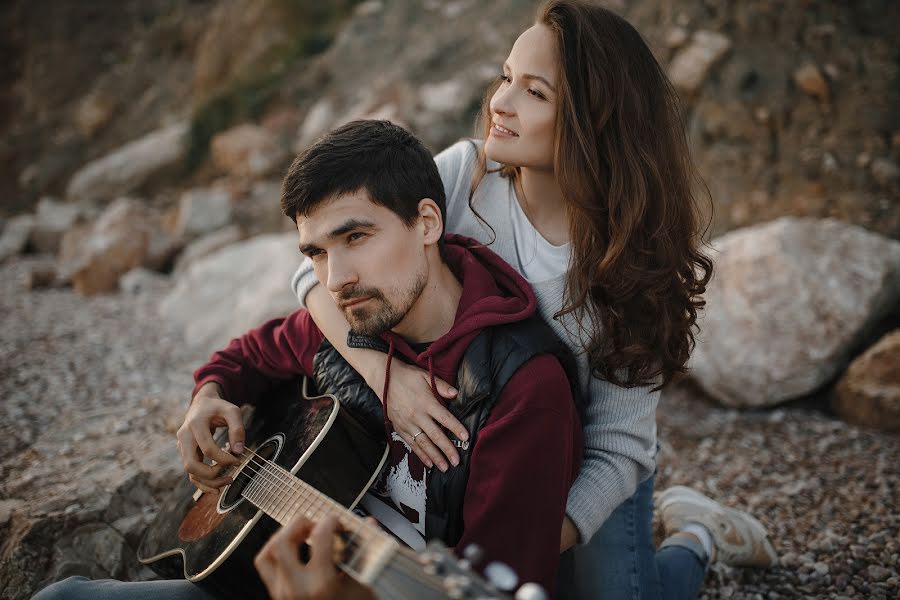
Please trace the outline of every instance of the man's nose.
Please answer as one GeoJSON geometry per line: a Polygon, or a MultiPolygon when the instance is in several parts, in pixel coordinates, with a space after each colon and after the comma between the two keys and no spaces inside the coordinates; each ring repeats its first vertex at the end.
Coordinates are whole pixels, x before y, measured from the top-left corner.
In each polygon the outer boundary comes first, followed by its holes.
{"type": "Polygon", "coordinates": [[[330,292],[339,292],[348,285],[356,284],[357,280],[355,272],[346,261],[335,260],[329,257],[327,287],[330,292]]]}

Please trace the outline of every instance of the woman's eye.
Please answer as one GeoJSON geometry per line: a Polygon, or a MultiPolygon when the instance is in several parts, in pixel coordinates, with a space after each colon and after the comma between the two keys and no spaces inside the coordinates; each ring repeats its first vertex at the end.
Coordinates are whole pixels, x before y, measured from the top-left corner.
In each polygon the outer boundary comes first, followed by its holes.
{"type": "Polygon", "coordinates": [[[536,97],[541,99],[545,99],[545,96],[540,92],[534,89],[530,88],[526,91],[528,91],[528,93],[536,97]]]}

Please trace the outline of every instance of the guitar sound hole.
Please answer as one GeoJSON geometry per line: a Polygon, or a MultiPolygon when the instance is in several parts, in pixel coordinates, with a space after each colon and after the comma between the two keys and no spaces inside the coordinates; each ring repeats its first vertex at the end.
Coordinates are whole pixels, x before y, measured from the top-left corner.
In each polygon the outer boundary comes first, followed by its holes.
{"type": "Polygon", "coordinates": [[[249,461],[245,463],[234,477],[234,481],[225,488],[219,498],[217,510],[221,513],[231,511],[244,500],[242,493],[245,488],[253,482],[259,470],[259,466],[264,461],[274,461],[279,455],[283,445],[284,439],[283,435],[277,434],[264,442],[254,450],[255,454],[249,461]]]}

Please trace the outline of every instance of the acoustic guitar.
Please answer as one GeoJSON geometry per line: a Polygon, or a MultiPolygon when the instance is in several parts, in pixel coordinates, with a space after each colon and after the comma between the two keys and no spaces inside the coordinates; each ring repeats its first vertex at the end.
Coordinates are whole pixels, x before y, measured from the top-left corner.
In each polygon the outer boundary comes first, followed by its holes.
{"type": "MultiPolygon", "coordinates": [[[[266,590],[252,564],[253,558],[275,530],[299,513],[314,520],[335,514],[342,530],[338,540],[337,566],[358,581],[371,587],[379,598],[410,598],[426,600],[444,598],[502,598],[517,585],[517,576],[503,563],[493,563],[486,568],[490,582],[471,569],[478,552],[468,551],[462,560],[439,542],[432,541],[418,554],[375,525],[352,511],[384,467],[389,452],[385,440],[375,437],[331,395],[313,395],[309,380],[304,377],[301,391],[295,383],[281,389],[246,415],[245,450],[238,458],[242,461],[228,472],[234,480],[217,495],[199,492],[184,476],[161,507],[138,547],[138,559],[166,579],[186,578],[220,598],[266,598],[266,590]]],[[[541,587],[528,583],[520,588],[516,598],[546,598],[541,587]]],[[[216,442],[223,445],[228,436],[223,433],[216,442]]]]}

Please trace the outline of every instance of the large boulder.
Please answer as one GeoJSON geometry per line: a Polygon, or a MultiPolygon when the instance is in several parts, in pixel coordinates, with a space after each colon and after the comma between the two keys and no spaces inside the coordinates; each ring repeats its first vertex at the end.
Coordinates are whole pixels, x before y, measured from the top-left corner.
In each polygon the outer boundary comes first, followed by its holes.
{"type": "Polygon", "coordinates": [[[231,175],[241,178],[257,178],[276,172],[288,156],[287,149],[282,145],[278,135],[265,127],[251,124],[243,124],[216,135],[211,141],[211,154],[213,162],[219,169],[231,175]]]}
{"type": "Polygon", "coordinates": [[[175,230],[177,235],[188,237],[194,237],[212,232],[228,225],[232,219],[232,205],[231,194],[225,188],[197,188],[184,191],[179,201],[175,230]]]}
{"type": "Polygon", "coordinates": [[[691,375],[723,405],[739,407],[769,406],[810,393],[832,379],[845,368],[853,353],[873,331],[873,327],[900,303],[900,243],[837,220],[785,218],[732,232],[713,241],[716,271],[705,296],[707,303],[699,322],[701,330],[690,363],[691,375]]]}
{"type": "Polygon", "coordinates": [[[262,235],[225,248],[196,261],[179,277],[174,288],[162,301],[159,308],[161,316],[177,325],[184,331],[187,342],[193,346],[211,349],[223,347],[232,338],[269,319],[285,315],[297,308],[297,302],[288,285],[291,276],[300,264],[301,258],[297,248],[297,237],[295,233],[262,235]]]}
{"type": "Polygon", "coordinates": [[[50,197],[45,197],[38,201],[34,227],[31,233],[30,240],[31,247],[38,252],[55,254],[59,249],[62,238],[84,215],[85,211],[78,205],[60,202],[50,197]]]}
{"type": "Polygon", "coordinates": [[[102,157],[87,164],[73,175],[67,187],[66,194],[69,199],[90,201],[99,200],[107,200],[134,191],[155,175],[180,163],[186,155],[188,144],[187,134],[189,126],[185,123],[180,122],[148,134],[102,157]]]}
{"type": "Polygon", "coordinates": [[[24,251],[34,228],[34,215],[20,215],[7,221],[0,235],[0,261],[4,260],[12,256],[19,254],[24,251]]]}
{"type": "Polygon", "coordinates": [[[117,291],[120,276],[137,267],[161,268],[170,261],[179,247],[179,241],[163,231],[161,215],[134,199],[120,198],[111,204],[93,224],[73,227],[62,240],[59,258],[59,273],[62,280],[71,280],[75,290],[84,295],[117,291]]]}
{"type": "Polygon", "coordinates": [[[843,419],[849,422],[886,431],[900,432],[900,328],[886,335],[872,347],[853,361],[836,386],[834,408],[843,419]]]}

